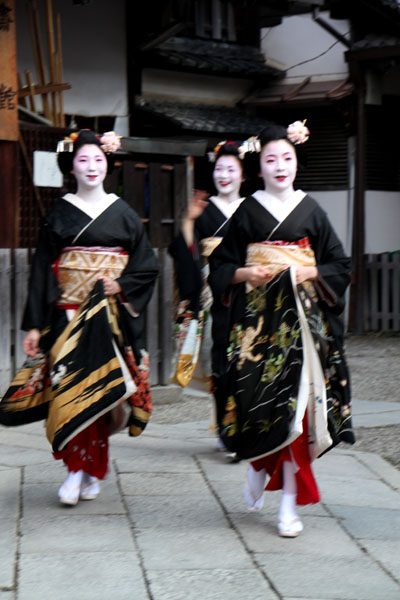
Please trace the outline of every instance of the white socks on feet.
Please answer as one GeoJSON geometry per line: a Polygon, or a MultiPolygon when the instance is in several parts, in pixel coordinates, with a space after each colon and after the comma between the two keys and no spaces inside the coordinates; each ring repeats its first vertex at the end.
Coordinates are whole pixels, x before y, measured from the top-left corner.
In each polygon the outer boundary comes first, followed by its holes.
{"type": "Polygon", "coordinates": [[[89,475],[82,470],[75,472],[69,472],[67,478],[59,489],[58,494],[60,502],[67,505],[76,505],[80,499],[85,500],[91,500],[96,498],[100,491],[100,487],[99,480],[95,477],[89,475]]]}
{"type": "Polygon", "coordinates": [[[253,512],[257,512],[262,508],[264,501],[264,490],[266,483],[267,476],[266,469],[263,469],[257,472],[250,463],[247,473],[243,489],[243,495],[248,509],[253,512]]]}
{"type": "Polygon", "coordinates": [[[80,496],[80,492],[83,475],[83,471],[81,470],[77,472],[69,472],[66,479],[60,488],[58,492],[59,499],[61,503],[69,505],[76,505],[78,502],[80,496]]]}
{"type": "Polygon", "coordinates": [[[297,489],[294,464],[292,462],[284,461],[283,464],[283,489],[281,502],[279,512],[278,530],[280,535],[284,537],[296,537],[303,529],[303,525],[296,512],[296,503],[297,489]]]}
{"type": "Polygon", "coordinates": [[[80,496],[80,500],[91,500],[95,499],[98,495],[100,491],[100,484],[98,479],[84,472],[81,485],[80,496]]]}

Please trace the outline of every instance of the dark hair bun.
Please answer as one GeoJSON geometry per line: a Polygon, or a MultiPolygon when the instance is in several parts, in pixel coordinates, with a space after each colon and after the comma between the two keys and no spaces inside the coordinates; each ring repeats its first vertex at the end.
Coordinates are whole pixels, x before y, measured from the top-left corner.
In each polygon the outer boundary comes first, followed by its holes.
{"type": "Polygon", "coordinates": [[[239,146],[236,142],[232,141],[227,141],[221,146],[216,154],[216,160],[222,156],[233,156],[240,160],[239,155],[239,146]]]}
{"type": "Polygon", "coordinates": [[[291,144],[290,140],[287,137],[287,129],[283,126],[274,123],[270,123],[265,126],[258,136],[260,141],[261,147],[262,148],[269,143],[273,141],[282,140],[288,141],[291,144]]]}

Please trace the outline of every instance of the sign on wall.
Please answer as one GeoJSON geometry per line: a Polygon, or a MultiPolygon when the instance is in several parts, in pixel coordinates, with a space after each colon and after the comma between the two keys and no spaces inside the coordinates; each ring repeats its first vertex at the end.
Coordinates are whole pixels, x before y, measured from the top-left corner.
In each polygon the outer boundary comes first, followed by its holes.
{"type": "Polygon", "coordinates": [[[15,16],[15,0],[0,0],[0,110],[0,140],[14,141],[18,141],[18,90],[16,60],[16,39],[15,16]]]}

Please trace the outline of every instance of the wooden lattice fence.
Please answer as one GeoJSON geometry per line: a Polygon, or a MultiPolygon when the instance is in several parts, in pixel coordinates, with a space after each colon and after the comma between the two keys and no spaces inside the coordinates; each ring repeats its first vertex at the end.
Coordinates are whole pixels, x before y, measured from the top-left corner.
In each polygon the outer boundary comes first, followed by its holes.
{"type": "Polygon", "coordinates": [[[365,258],[365,282],[364,305],[364,331],[400,332],[400,252],[392,253],[368,254],[365,258]]]}

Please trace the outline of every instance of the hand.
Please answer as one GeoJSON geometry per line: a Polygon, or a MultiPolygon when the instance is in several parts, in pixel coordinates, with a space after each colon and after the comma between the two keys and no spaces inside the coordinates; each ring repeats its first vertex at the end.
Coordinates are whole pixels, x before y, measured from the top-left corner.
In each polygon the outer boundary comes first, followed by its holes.
{"type": "Polygon", "coordinates": [[[209,203],[205,200],[209,195],[207,191],[195,189],[191,198],[188,204],[184,218],[193,221],[197,219],[203,212],[209,203]]]}
{"type": "Polygon", "coordinates": [[[109,296],[117,294],[121,292],[122,291],[120,286],[118,282],[108,277],[104,276],[98,278],[99,280],[103,280],[104,290],[106,296],[109,296]]]}
{"type": "Polygon", "coordinates": [[[23,349],[26,354],[33,357],[37,355],[39,351],[39,347],[40,333],[39,329],[35,328],[29,330],[23,341],[23,349]]]}
{"type": "Polygon", "coordinates": [[[253,266],[245,268],[247,269],[246,281],[254,288],[267,283],[273,279],[274,274],[268,267],[262,266],[253,266]]]}
{"type": "Polygon", "coordinates": [[[233,278],[230,284],[235,284],[243,282],[249,283],[252,288],[254,288],[267,283],[272,280],[274,276],[274,272],[267,267],[259,265],[255,266],[249,267],[241,267],[236,270],[233,278]]]}
{"type": "Polygon", "coordinates": [[[308,267],[306,266],[296,266],[296,284],[298,285],[308,280],[314,280],[318,279],[318,271],[317,267],[313,266],[308,267]]]}

